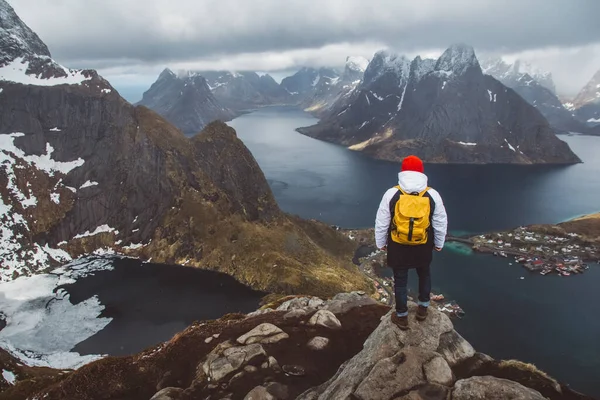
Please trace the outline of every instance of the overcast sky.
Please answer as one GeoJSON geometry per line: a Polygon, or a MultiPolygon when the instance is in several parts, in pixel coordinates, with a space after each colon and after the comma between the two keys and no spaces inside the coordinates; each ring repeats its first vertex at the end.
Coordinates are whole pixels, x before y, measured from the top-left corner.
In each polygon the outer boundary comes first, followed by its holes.
{"type": "Polygon", "coordinates": [[[163,68],[253,70],[271,72],[277,77],[302,66],[341,66],[347,55],[360,55],[370,58],[376,50],[385,48],[412,56],[417,54],[436,56],[451,43],[462,42],[474,45],[478,54],[499,54],[511,59],[522,58],[553,73],[559,94],[574,95],[600,67],[600,1],[595,0],[285,0],[8,0],[23,20],[45,41],[56,60],[70,67],[96,68],[118,88],[128,86],[149,86],[163,68]]]}

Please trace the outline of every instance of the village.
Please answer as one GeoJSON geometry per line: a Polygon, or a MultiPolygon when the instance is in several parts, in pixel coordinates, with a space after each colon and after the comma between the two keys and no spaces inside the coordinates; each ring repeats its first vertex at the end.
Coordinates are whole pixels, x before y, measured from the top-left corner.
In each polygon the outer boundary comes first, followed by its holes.
{"type": "MultiPolygon", "coordinates": [[[[569,233],[559,234],[520,227],[513,231],[487,234],[474,237],[468,240],[475,251],[493,254],[498,257],[513,258],[519,264],[530,271],[544,275],[555,274],[564,277],[582,273],[589,268],[588,263],[600,262],[600,245],[596,242],[587,241],[576,233],[569,233]]],[[[450,240],[465,242],[454,238],[450,240]]]]}

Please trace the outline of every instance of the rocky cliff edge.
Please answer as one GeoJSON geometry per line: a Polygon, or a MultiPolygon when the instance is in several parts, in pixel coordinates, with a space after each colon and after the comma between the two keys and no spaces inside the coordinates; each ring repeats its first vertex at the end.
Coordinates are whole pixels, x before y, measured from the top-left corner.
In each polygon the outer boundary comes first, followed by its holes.
{"type": "Polygon", "coordinates": [[[197,322],[168,341],[130,357],[109,357],[89,364],[76,371],[28,371],[23,367],[15,373],[15,384],[0,394],[0,399],[42,398],[47,399],[138,399],[149,400],[228,399],[258,400],[293,399],[427,400],[516,399],[524,400],[563,399],[592,399],[561,385],[533,366],[516,361],[497,361],[477,351],[454,329],[449,317],[433,309],[425,322],[417,322],[413,317],[416,305],[410,304],[410,330],[402,331],[390,322],[390,309],[376,303],[362,292],[340,293],[328,301],[313,297],[287,297],[265,306],[261,310],[247,315],[229,314],[217,320],[197,322]]]}

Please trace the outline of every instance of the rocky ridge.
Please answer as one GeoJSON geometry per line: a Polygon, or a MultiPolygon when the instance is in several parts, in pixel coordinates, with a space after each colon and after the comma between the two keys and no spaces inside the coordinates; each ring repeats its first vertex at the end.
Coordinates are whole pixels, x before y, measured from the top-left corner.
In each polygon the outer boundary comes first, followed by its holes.
{"type": "Polygon", "coordinates": [[[19,26],[24,34],[16,41],[21,47],[11,52],[9,57],[40,58],[47,61],[41,71],[8,68],[12,61],[0,66],[0,220],[4,229],[0,233],[0,279],[7,280],[48,270],[86,254],[122,254],[160,263],[180,264],[225,272],[255,289],[278,293],[302,292],[317,295],[331,295],[340,291],[369,288],[366,280],[351,263],[353,243],[325,225],[286,215],[279,210],[264,175],[250,152],[238,138],[234,130],[220,122],[211,123],[198,135],[188,138],[159,115],[143,106],[133,107],[94,71],[74,71],[60,67],[68,77],[54,77],[56,63],[45,55],[30,54],[31,49],[41,48],[38,44],[25,45],[28,39],[34,37],[6,2],[1,0],[0,32],[20,32],[12,27],[19,26]]]}
{"type": "Polygon", "coordinates": [[[465,45],[453,45],[438,60],[424,60],[418,57],[411,61],[405,57],[383,51],[376,54],[365,71],[363,81],[349,96],[339,99],[315,126],[298,129],[306,135],[344,145],[354,150],[362,151],[377,158],[396,161],[413,152],[428,162],[439,163],[574,163],[580,161],[565,143],[556,138],[546,119],[515,92],[488,75],[484,75],[472,48],[465,45]]]}
{"type": "Polygon", "coordinates": [[[410,303],[410,331],[401,331],[391,322],[389,308],[377,304],[362,292],[340,293],[328,301],[313,297],[284,298],[248,315],[233,314],[214,321],[198,321],[169,341],[129,357],[111,357],[91,363],[75,371],[58,374],[50,369],[39,382],[29,376],[19,377],[0,397],[13,400],[17,394],[52,399],[114,399],[118,398],[163,400],[212,399],[335,399],[348,398],[389,400],[448,399],[553,399],[591,399],[560,384],[532,366],[515,361],[498,361],[475,351],[471,345],[455,331],[449,317],[432,309],[426,321],[418,323],[413,316],[417,305],[410,303]]]}
{"type": "Polygon", "coordinates": [[[514,90],[531,105],[537,108],[548,121],[552,128],[561,133],[568,132],[573,132],[588,133],[589,129],[587,125],[576,118],[571,111],[567,110],[555,93],[554,85],[551,74],[537,71],[532,68],[523,68],[521,63],[518,61],[513,64],[509,64],[500,59],[489,59],[482,62],[482,69],[484,73],[492,76],[500,81],[506,86],[514,90]]]}
{"type": "Polygon", "coordinates": [[[573,111],[576,117],[592,126],[600,125],[600,69],[580,92],[569,106],[573,111]]]}

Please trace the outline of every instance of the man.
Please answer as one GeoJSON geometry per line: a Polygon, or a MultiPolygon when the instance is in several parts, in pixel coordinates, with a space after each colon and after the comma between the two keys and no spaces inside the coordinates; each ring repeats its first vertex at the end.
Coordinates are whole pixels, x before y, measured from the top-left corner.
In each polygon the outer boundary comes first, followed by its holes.
{"type": "Polygon", "coordinates": [[[402,163],[401,171],[398,175],[398,186],[390,189],[384,194],[377,213],[375,227],[376,244],[378,248],[387,252],[387,264],[393,269],[396,304],[396,312],[392,314],[392,322],[403,330],[408,329],[407,287],[409,268],[416,268],[419,279],[419,298],[416,319],[422,321],[426,319],[430,299],[431,283],[430,268],[433,250],[441,251],[444,245],[447,231],[447,216],[442,199],[438,192],[427,186],[428,179],[424,172],[423,162],[417,157],[412,155],[405,158],[402,163]]]}

